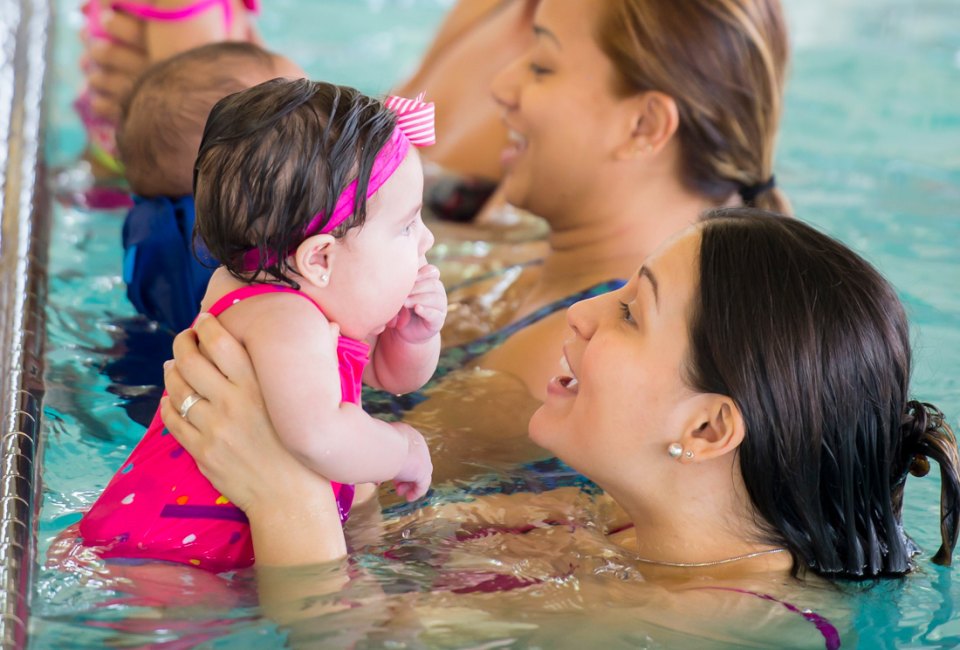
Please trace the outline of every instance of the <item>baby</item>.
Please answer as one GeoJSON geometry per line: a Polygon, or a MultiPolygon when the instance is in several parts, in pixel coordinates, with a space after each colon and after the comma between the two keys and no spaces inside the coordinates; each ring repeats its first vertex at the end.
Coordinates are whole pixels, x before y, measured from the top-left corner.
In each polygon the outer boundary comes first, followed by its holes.
{"type": "MultiPolygon", "coordinates": [[[[344,522],[353,499],[353,484],[394,480],[398,494],[413,501],[428,490],[433,469],[423,437],[407,424],[382,422],[366,414],[359,405],[361,382],[395,393],[412,391],[427,381],[437,365],[447,298],[437,269],[424,258],[434,239],[421,218],[423,171],[411,144],[432,144],[432,105],[391,97],[386,105],[349,88],[305,80],[274,79],[220,100],[208,118],[195,168],[196,231],[222,265],[212,277],[201,307],[215,316],[246,346],[264,389],[265,404],[283,442],[309,467],[331,481],[332,493],[344,522]]],[[[246,517],[203,478],[193,461],[167,432],[158,412],[144,437],[78,526],[85,545],[102,547],[102,555],[170,560],[216,570],[245,567],[254,561],[246,517]]],[[[181,407],[185,417],[201,398],[194,396],[181,407]]],[[[339,527],[328,534],[343,536],[339,527]]]]}
{"type": "Polygon", "coordinates": [[[191,326],[216,263],[200,245],[194,254],[192,243],[194,221],[193,168],[207,116],[215,103],[225,96],[279,76],[304,77],[302,70],[290,61],[250,43],[222,42],[191,49],[151,67],[138,79],[123,107],[116,139],[120,153],[126,164],[125,175],[135,196],[123,226],[124,274],[128,297],[138,312],[176,332],[191,326]]]}
{"type": "MultiPolygon", "coordinates": [[[[105,41],[122,45],[129,59],[133,54],[149,66],[182,52],[205,44],[225,41],[258,42],[259,38],[250,17],[259,11],[258,0],[198,0],[194,2],[179,0],[148,0],[140,2],[125,0],[89,0],[82,8],[86,18],[85,39],[87,51],[98,42],[105,41]],[[104,12],[119,12],[133,19],[127,23],[129,34],[124,33],[122,38],[108,31],[104,25],[104,12]]],[[[94,175],[100,179],[123,175],[123,162],[118,158],[114,135],[116,120],[105,114],[107,106],[116,105],[124,97],[107,97],[105,93],[116,94],[121,89],[97,87],[101,71],[90,56],[84,55],[81,64],[88,83],[74,105],[87,131],[88,143],[86,156],[93,166],[94,175]]]]}

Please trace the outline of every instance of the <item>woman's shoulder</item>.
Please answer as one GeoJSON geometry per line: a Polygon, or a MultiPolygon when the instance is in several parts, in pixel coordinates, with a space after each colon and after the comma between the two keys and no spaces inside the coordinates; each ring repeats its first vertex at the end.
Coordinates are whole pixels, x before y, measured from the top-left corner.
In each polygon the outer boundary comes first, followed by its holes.
{"type": "Polygon", "coordinates": [[[487,369],[510,373],[522,379],[533,396],[543,400],[547,380],[559,370],[558,362],[564,341],[568,335],[568,328],[565,314],[567,309],[576,302],[616,289],[624,283],[618,280],[611,280],[597,283],[578,291],[517,312],[507,324],[487,335],[453,349],[444,351],[445,356],[461,350],[467,360],[483,356],[477,365],[487,369]]]}
{"type": "MultiPolygon", "coordinates": [[[[573,647],[571,640],[589,633],[589,647],[603,647],[633,637],[646,638],[659,647],[764,648],[837,648],[855,638],[849,602],[832,589],[785,579],[782,574],[755,575],[739,580],[688,579],[669,582],[648,579],[631,554],[609,540],[600,527],[586,523],[599,505],[582,496],[567,504],[568,516],[554,522],[556,515],[535,511],[523,520],[537,523],[519,526],[507,521],[499,526],[477,526],[459,531],[442,545],[443,561],[433,584],[438,601],[456,593],[458,605],[479,608],[496,620],[514,621],[522,611],[528,645],[573,647]],[[586,616],[591,625],[582,626],[586,616]]],[[[543,506],[540,494],[525,507],[543,506]]],[[[565,502],[570,495],[557,493],[565,502]]],[[[476,627],[469,632],[475,640],[476,627]]],[[[480,521],[475,515],[467,521],[480,521]]]]}
{"type": "Polygon", "coordinates": [[[683,647],[693,639],[709,640],[717,647],[825,648],[833,650],[855,637],[850,600],[832,586],[817,581],[806,582],[787,577],[780,571],[757,572],[737,578],[717,579],[708,576],[686,577],[664,581],[644,574],[642,565],[637,565],[629,552],[616,553],[607,548],[605,554],[593,554],[579,570],[584,599],[601,600],[615,611],[635,611],[637,620],[653,624],[663,632],[661,642],[667,647],[683,647]],[[619,588],[610,579],[615,576],[630,585],[619,588]]]}
{"type": "Polygon", "coordinates": [[[495,348],[509,337],[559,312],[563,312],[574,303],[620,288],[625,283],[618,279],[601,280],[577,291],[557,292],[537,299],[534,294],[542,273],[542,259],[532,259],[482,272],[451,285],[448,290],[450,304],[444,331],[446,347],[486,345],[487,338],[495,348]]]}

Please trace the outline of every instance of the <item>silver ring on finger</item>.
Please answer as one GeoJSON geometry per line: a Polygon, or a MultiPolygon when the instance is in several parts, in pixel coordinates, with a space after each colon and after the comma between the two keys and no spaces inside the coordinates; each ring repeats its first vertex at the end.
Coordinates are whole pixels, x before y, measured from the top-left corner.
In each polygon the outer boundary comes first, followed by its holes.
{"type": "Polygon", "coordinates": [[[188,412],[194,405],[203,399],[198,393],[191,393],[183,402],[179,410],[180,416],[186,420],[188,420],[188,412]]]}

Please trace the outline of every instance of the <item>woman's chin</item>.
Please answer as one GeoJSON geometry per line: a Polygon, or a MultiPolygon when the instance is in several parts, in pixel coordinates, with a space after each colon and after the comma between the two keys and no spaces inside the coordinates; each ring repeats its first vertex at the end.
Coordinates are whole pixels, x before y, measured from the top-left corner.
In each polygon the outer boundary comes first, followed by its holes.
{"type": "Polygon", "coordinates": [[[506,202],[515,208],[523,210],[528,210],[526,197],[526,193],[521,186],[519,175],[507,172],[500,184],[503,189],[503,197],[506,202]]]}
{"type": "Polygon", "coordinates": [[[554,418],[551,418],[548,405],[544,403],[537,409],[531,417],[528,426],[528,437],[537,445],[549,451],[553,452],[549,444],[549,433],[556,430],[556,422],[554,418]]]}

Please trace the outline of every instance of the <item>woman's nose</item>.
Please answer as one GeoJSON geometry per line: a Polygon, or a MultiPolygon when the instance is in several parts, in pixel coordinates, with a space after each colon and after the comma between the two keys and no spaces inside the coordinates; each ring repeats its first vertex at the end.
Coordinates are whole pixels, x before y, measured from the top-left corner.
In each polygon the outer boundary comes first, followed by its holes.
{"type": "Polygon", "coordinates": [[[520,83],[522,66],[523,66],[523,56],[510,63],[496,75],[491,85],[491,93],[495,101],[505,109],[510,110],[516,108],[518,104],[518,91],[520,83]]]}
{"type": "Polygon", "coordinates": [[[569,326],[578,337],[588,340],[593,336],[596,330],[598,319],[598,312],[599,302],[605,296],[598,296],[593,298],[582,300],[570,306],[567,311],[567,321],[569,326]]]}

